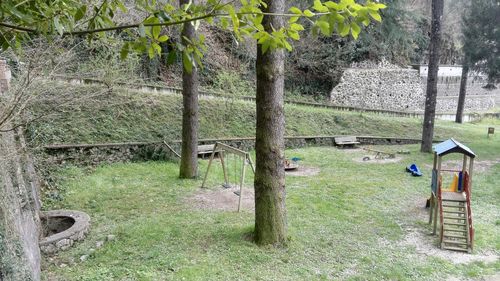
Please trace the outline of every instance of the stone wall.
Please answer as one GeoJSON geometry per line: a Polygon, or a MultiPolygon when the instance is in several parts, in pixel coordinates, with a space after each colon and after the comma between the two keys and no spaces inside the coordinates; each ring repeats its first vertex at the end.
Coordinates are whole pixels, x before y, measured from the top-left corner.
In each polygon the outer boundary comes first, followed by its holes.
{"type": "Polygon", "coordinates": [[[332,91],[330,95],[331,102],[336,105],[351,106],[372,109],[380,109],[411,112],[422,110],[425,100],[419,76],[417,70],[398,68],[350,68],[345,70],[340,82],[332,91]]]}
{"type": "MultiPolygon", "coordinates": [[[[470,96],[466,97],[464,108],[465,112],[476,112],[485,111],[495,106],[495,98],[491,96],[481,96],[477,95],[475,96],[470,96]]],[[[437,98],[436,110],[440,112],[444,112],[455,113],[457,109],[458,103],[458,97],[454,96],[442,96],[437,98]]]]}
{"type": "MultiPolygon", "coordinates": [[[[162,142],[154,142],[150,143],[127,143],[105,144],[61,145],[45,146],[46,158],[47,164],[71,164],[83,166],[92,166],[117,162],[160,160],[176,160],[178,159],[172,151],[162,142]]],[[[334,138],[337,136],[299,136],[295,137],[285,137],[285,148],[298,148],[310,146],[335,146],[334,138]]],[[[221,142],[236,148],[247,151],[254,149],[255,143],[255,138],[230,138],[226,139],[205,139],[199,140],[199,145],[213,144],[216,142],[221,142]]],[[[414,144],[421,143],[419,139],[396,138],[390,137],[359,136],[358,139],[362,144],[414,144]]],[[[169,142],[169,144],[175,151],[180,152],[180,141],[169,142]]]]}
{"type": "MultiPolygon", "coordinates": [[[[475,96],[496,96],[500,95],[500,89],[488,90],[483,87],[487,84],[487,80],[483,77],[479,76],[469,76],[467,82],[466,93],[468,97],[475,96]]],[[[437,85],[438,91],[438,97],[449,96],[458,96],[460,87],[460,83],[461,77],[459,76],[457,77],[438,77],[438,81],[437,85]]],[[[422,77],[422,86],[425,89],[427,82],[426,77],[422,77]]]]}
{"type": "MultiPolygon", "coordinates": [[[[417,66],[417,69],[406,69],[385,63],[377,64],[367,62],[353,65],[354,67],[346,69],[340,82],[331,92],[330,99],[332,104],[343,106],[348,106],[368,109],[389,110],[409,112],[423,112],[427,80],[426,66],[417,66]]],[[[456,111],[460,84],[461,66],[442,66],[439,70],[436,111],[447,113],[456,111]]],[[[488,90],[483,88],[487,82],[484,76],[471,72],[467,85],[467,94],[465,105],[465,112],[478,112],[485,111],[499,104],[500,98],[500,89],[488,90]]]]}
{"type": "MultiPolygon", "coordinates": [[[[51,145],[45,147],[45,153],[43,156],[44,160],[51,164],[59,165],[64,164],[71,164],[83,166],[96,166],[102,164],[121,162],[148,160],[171,160],[175,159],[175,154],[170,150],[162,142],[152,143],[122,143],[100,144],[66,145],[51,145]]],[[[171,144],[178,151],[181,145],[171,144]]]]}

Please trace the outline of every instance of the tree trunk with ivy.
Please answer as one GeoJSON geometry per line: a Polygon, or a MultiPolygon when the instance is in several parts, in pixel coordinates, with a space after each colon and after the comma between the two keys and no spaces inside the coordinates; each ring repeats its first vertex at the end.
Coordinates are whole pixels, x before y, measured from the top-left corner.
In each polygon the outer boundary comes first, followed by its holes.
{"type": "MultiPolygon", "coordinates": [[[[265,54],[258,45],[256,66],[257,80],[256,107],[257,111],[256,138],[256,167],[254,184],[255,192],[255,240],[257,244],[264,245],[270,244],[275,245],[283,245],[286,241],[287,221],[286,216],[285,197],[284,142],[285,119],[284,114],[284,50],[268,50],[265,54]]],[[[264,16],[263,24],[267,31],[272,32],[272,28],[279,29],[283,24],[283,19],[279,17],[264,16]]],[[[274,13],[284,13],[285,0],[268,0],[265,12],[274,13]]]]}
{"type": "Polygon", "coordinates": [[[463,123],[463,115],[465,104],[466,91],[468,74],[469,70],[468,64],[464,62],[462,69],[461,79],[460,86],[458,103],[457,107],[457,111],[455,121],[457,123],[463,123]]]}
{"type": "MultiPolygon", "coordinates": [[[[197,164],[198,126],[199,123],[198,118],[198,85],[199,87],[198,75],[196,67],[192,67],[191,71],[184,66],[183,67],[182,81],[183,85],[183,106],[182,129],[182,142],[181,153],[180,174],[180,178],[195,178],[197,175],[197,164]]],[[[195,39],[196,35],[195,29],[192,23],[190,22],[184,24],[182,34],[182,41],[185,46],[190,43],[185,39],[191,40],[195,39]]],[[[179,0],[180,5],[188,4],[190,0],[179,0]]]]}
{"type": "Polygon", "coordinates": [[[430,51],[429,59],[427,83],[424,118],[423,127],[421,148],[421,152],[431,152],[434,132],[434,123],[436,107],[437,87],[437,83],[439,64],[441,33],[441,22],[443,14],[443,7],[444,5],[443,0],[432,0],[432,12],[431,35],[429,52],[430,51]]]}

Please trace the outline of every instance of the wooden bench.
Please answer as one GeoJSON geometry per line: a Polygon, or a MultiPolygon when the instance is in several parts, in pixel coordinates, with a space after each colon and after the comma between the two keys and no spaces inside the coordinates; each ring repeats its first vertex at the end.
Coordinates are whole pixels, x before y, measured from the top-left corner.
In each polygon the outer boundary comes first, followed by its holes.
{"type": "MultiPolygon", "coordinates": [[[[199,156],[203,159],[208,156],[209,158],[211,154],[212,154],[214,146],[213,144],[208,144],[210,145],[199,145],[198,148],[198,156],[199,156]]],[[[221,150],[219,149],[216,152],[216,156],[221,150]]]]}
{"type": "Polygon", "coordinates": [[[348,146],[353,147],[357,144],[360,144],[360,142],[358,142],[356,137],[354,136],[346,136],[344,137],[335,137],[334,140],[336,145],[342,147],[348,146]]]}

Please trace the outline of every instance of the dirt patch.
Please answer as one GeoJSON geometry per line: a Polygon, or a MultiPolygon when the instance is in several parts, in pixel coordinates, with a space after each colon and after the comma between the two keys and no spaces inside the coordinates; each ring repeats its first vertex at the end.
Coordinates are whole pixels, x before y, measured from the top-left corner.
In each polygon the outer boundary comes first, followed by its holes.
{"type": "Polygon", "coordinates": [[[285,174],[288,176],[303,176],[305,177],[310,176],[314,176],[319,174],[320,173],[320,169],[316,167],[304,166],[300,166],[297,168],[298,169],[285,171],[285,174]]]}
{"type": "MultiPolygon", "coordinates": [[[[438,247],[439,237],[438,235],[432,235],[428,228],[400,223],[400,227],[406,232],[404,239],[398,243],[398,245],[415,247],[416,254],[423,257],[432,256],[447,260],[455,264],[465,264],[478,261],[488,263],[497,261],[500,257],[496,253],[491,251],[479,252],[475,249],[472,254],[441,249],[438,247]]],[[[412,213],[416,220],[428,222],[428,210],[423,207],[425,204],[425,199],[421,200],[412,200],[413,203],[408,203],[411,207],[408,211],[412,213]]],[[[438,234],[439,232],[439,225],[438,227],[438,234]]]]}
{"type": "Polygon", "coordinates": [[[404,227],[406,234],[404,240],[399,244],[403,246],[414,246],[417,254],[425,256],[432,256],[447,260],[455,264],[465,264],[478,261],[488,263],[494,262],[498,260],[499,256],[493,252],[483,252],[479,253],[475,251],[471,254],[441,249],[437,246],[439,236],[428,233],[423,233],[422,230],[410,227],[404,227]]]}
{"type": "MultiPolygon", "coordinates": [[[[237,211],[238,207],[239,196],[234,193],[239,191],[239,187],[226,188],[220,188],[206,189],[208,188],[201,189],[191,197],[186,199],[187,203],[195,208],[200,209],[223,211],[237,211]]],[[[254,192],[253,188],[244,186],[240,212],[241,211],[248,212],[254,212],[254,192]]]]}
{"type": "Polygon", "coordinates": [[[361,152],[365,151],[361,148],[335,148],[343,152],[348,153],[355,153],[361,152]]]}
{"type": "Polygon", "coordinates": [[[371,164],[376,163],[376,164],[393,163],[399,162],[402,158],[400,157],[391,158],[377,159],[373,158],[376,156],[368,155],[364,155],[366,156],[352,158],[354,159],[352,160],[359,163],[371,164]],[[364,159],[365,157],[369,157],[370,160],[365,161],[364,159]]]}
{"type": "MultiPolygon", "coordinates": [[[[495,159],[497,160],[492,160],[474,161],[474,166],[473,168],[474,172],[484,173],[490,170],[492,166],[497,165],[495,164],[500,164],[500,159],[495,159]]],[[[447,161],[443,161],[442,164],[442,169],[445,169],[460,170],[462,167],[463,162],[460,160],[449,160],[447,161]]],[[[430,164],[426,164],[425,167],[432,169],[432,165],[430,164]]]]}

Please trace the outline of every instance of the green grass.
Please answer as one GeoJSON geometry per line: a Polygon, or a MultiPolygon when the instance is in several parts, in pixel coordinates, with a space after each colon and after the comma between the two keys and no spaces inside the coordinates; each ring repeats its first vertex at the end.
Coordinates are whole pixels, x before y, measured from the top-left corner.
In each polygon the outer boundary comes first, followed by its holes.
{"type": "MultiPolygon", "coordinates": [[[[179,168],[173,163],[152,162],[103,166],[91,172],[76,168],[67,168],[60,171],[62,200],[53,202],[47,207],[83,210],[92,216],[92,229],[87,239],[55,257],[53,261],[45,260],[44,279],[57,280],[443,280],[448,276],[475,278],[500,273],[500,262],[475,262],[457,265],[446,259],[416,252],[415,245],[403,243],[412,232],[422,233],[431,248],[436,247],[438,237],[426,236],[432,229],[427,223],[427,213],[423,208],[429,195],[431,155],[419,153],[416,145],[402,147],[386,146],[378,148],[387,151],[406,149],[412,151],[398,163],[374,164],[354,162],[352,158],[360,158],[365,152],[350,152],[328,147],[288,150],[287,155],[303,158],[301,165],[321,168],[320,175],[312,177],[287,177],[287,200],[289,245],[285,248],[259,247],[244,238],[253,229],[254,215],[247,210],[240,213],[196,209],[185,200],[199,191],[201,180],[181,180],[177,178],[179,168]],[[80,262],[79,257],[85,254],[109,233],[118,237],[92,253],[88,261],[80,262]],[[415,178],[404,172],[404,166],[416,162],[424,172],[424,177],[415,178]],[[61,263],[69,265],[60,268],[61,263]]],[[[496,164],[490,170],[474,174],[472,206],[476,231],[475,253],[500,253],[500,217],[498,211],[500,200],[500,165],[496,164]]],[[[479,154],[477,161],[500,158],[499,135],[486,140],[485,127],[499,122],[492,120],[486,123],[463,125],[446,124],[443,130],[460,131],[466,143],[479,154]]],[[[209,187],[214,190],[219,188],[222,177],[220,168],[216,164],[214,172],[209,178],[209,187]]],[[[205,170],[207,161],[200,161],[200,172],[205,170]]],[[[251,172],[246,182],[252,183],[251,172]]]]}
{"type": "MultiPolygon", "coordinates": [[[[104,90],[97,86],[70,86],[62,84],[54,84],[47,90],[48,94],[39,99],[37,104],[33,107],[34,114],[52,112],[49,116],[31,123],[28,129],[29,135],[34,145],[60,143],[90,143],[140,141],[177,140],[181,138],[182,99],[179,95],[161,95],[122,91],[102,94],[92,98],[87,97],[104,90]],[[68,101],[60,106],[58,95],[68,101]]],[[[367,113],[347,112],[293,105],[285,105],[286,135],[339,135],[344,134],[394,136],[419,138],[422,130],[422,120],[414,118],[392,118],[385,115],[376,115],[367,113]]],[[[250,137],[255,135],[255,103],[228,99],[202,99],[200,101],[200,121],[199,134],[200,138],[237,137],[250,137]]],[[[469,133],[463,130],[463,126],[438,121],[436,125],[436,138],[445,138],[451,136],[467,137],[469,133]]],[[[475,129],[470,124],[467,128],[475,129]]]]}

